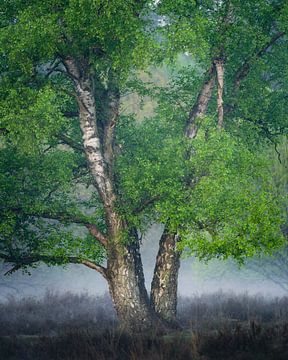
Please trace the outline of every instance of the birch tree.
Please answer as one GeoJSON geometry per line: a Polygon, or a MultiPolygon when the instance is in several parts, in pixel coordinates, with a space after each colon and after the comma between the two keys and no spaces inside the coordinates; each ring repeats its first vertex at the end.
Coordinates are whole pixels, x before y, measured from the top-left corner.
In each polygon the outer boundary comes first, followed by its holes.
{"type": "MultiPolygon", "coordinates": [[[[10,272],[43,262],[53,265],[72,263],[82,264],[101,274],[106,279],[121,324],[130,332],[156,329],[167,330],[175,319],[180,251],[175,248],[180,239],[180,250],[186,247],[201,257],[233,257],[240,260],[259,251],[270,251],[283,243],[280,227],[282,219],[278,200],[270,186],[267,162],[252,144],[259,134],[258,127],[247,128],[249,113],[236,112],[256,105],[246,102],[241,88],[257,61],[268,54],[271,46],[283,40],[284,30],[271,28],[279,16],[267,17],[267,27],[256,19],[252,4],[245,12],[236,1],[232,11],[221,3],[201,4],[181,1],[177,11],[172,3],[158,3],[159,9],[169,16],[168,31],[159,38],[150,34],[156,25],[149,22],[152,4],[147,1],[101,1],[95,0],[41,1],[3,1],[1,8],[0,60],[1,166],[1,213],[0,257],[12,265],[10,272]],[[121,98],[127,91],[132,72],[162,57],[163,46],[170,58],[172,42],[177,45],[172,54],[184,51],[187,43],[200,48],[199,57],[204,74],[193,71],[193,80],[184,73],[169,91],[157,93],[159,104],[155,117],[139,124],[130,116],[121,112],[121,98]],[[140,253],[141,235],[149,221],[157,221],[167,224],[160,242],[150,300],[146,289],[140,253]],[[245,50],[241,58],[233,45],[243,32],[245,36],[245,50]],[[250,37],[243,31],[247,26],[259,28],[260,37],[250,37]],[[181,24],[189,14],[196,17],[185,32],[181,24]],[[219,28],[222,19],[233,29],[222,34],[219,28]],[[225,86],[233,89],[230,103],[226,102],[225,86]],[[236,7],[240,21],[233,21],[236,7]],[[226,40],[220,55],[217,47],[226,40]],[[253,129],[252,136],[240,137],[253,129]],[[223,56],[231,56],[231,65],[223,56]],[[216,84],[218,89],[216,98],[213,91],[216,84]],[[213,44],[213,35],[220,38],[213,44]],[[216,120],[218,131],[212,127],[216,120]],[[251,39],[257,42],[250,48],[251,39]],[[178,20],[178,11],[184,11],[178,20]],[[270,44],[277,33],[279,37],[270,44]],[[167,101],[160,101],[163,94],[167,101]]],[[[261,67],[255,66],[254,80],[264,73],[261,67]]],[[[269,60],[270,69],[278,69],[279,65],[269,60]]],[[[278,46],[279,54],[285,54],[284,47],[278,46]]],[[[274,105],[273,97],[266,105],[274,105]]]]}

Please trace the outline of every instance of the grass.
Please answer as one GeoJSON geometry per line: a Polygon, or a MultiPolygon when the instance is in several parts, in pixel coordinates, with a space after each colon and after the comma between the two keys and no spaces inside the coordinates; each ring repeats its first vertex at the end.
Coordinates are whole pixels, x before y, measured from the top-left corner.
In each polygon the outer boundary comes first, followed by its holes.
{"type": "Polygon", "coordinates": [[[116,330],[116,318],[109,296],[93,297],[86,294],[78,295],[68,293],[60,295],[49,292],[42,299],[26,298],[17,300],[12,297],[0,306],[0,359],[11,360],[96,360],[148,359],[153,360],[176,359],[215,360],[259,360],[283,360],[288,358],[288,297],[268,299],[261,296],[238,295],[220,292],[208,295],[195,296],[190,298],[180,298],[178,310],[180,322],[183,326],[183,330],[161,337],[155,335],[129,336],[116,330]]]}

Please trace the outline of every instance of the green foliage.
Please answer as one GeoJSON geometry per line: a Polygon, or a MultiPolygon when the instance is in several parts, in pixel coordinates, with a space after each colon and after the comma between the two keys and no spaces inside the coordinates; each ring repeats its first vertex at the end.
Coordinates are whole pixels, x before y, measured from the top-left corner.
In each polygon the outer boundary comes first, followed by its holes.
{"type": "Polygon", "coordinates": [[[117,163],[118,168],[121,209],[127,218],[138,226],[144,222],[137,212],[147,200],[152,199],[150,211],[146,210],[143,217],[146,221],[152,218],[165,223],[169,220],[170,231],[178,231],[182,239],[179,247],[201,258],[208,259],[215,257],[223,258],[232,257],[242,262],[245,257],[254,255],[258,252],[271,253],[275,247],[281,247],[285,241],[279,226],[284,223],[283,212],[284,197],[275,195],[267,153],[267,147],[263,146],[252,151],[240,138],[235,138],[225,131],[218,132],[207,118],[192,146],[189,142],[182,141],[182,125],[166,117],[166,111],[162,119],[160,115],[136,125],[133,119],[123,119],[119,131],[118,140],[124,149],[117,163]],[[187,157],[188,150],[191,155],[187,157]]]}
{"type": "MultiPolygon", "coordinates": [[[[123,117],[118,128],[118,135],[117,139],[119,144],[123,149],[122,154],[117,158],[116,169],[119,179],[118,185],[120,194],[119,205],[123,213],[132,221],[136,221],[138,227],[141,223],[141,216],[139,220],[138,210],[142,208],[143,203],[152,200],[150,208],[155,218],[155,202],[161,203],[180,193],[182,188],[182,184],[181,179],[184,173],[184,149],[182,136],[176,134],[181,134],[181,126],[174,121],[174,124],[167,119],[156,117],[152,119],[147,119],[139,124],[131,117],[123,117]]],[[[149,218],[149,206],[144,215],[149,218]]]]}
{"type": "Polygon", "coordinates": [[[98,203],[94,201],[93,213],[88,216],[81,212],[89,207],[89,201],[82,200],[76,196],[77,184],[74,179],[78,172],[79,162],[78,155],[70,151],[65,151],[56,149],[45,152],[27,155],[19,153],[15,147],[6,147],[1,149],[0,166],[0,196],[1,200],[0,213],[0,228],[1,236],[0,249],[7,252],[15,257],[31,256],[39,254],[57,258],[59,262],[67,262],[68,256],[76,256],[80,258],[87,256],[92,259],[101,260],[104,255],[102,247],[89,236],[87,231],[80,227],[75,225],[71,228],[69,218],[76,217],[84,222],[92,222],[97,223],[99,216],[95,207],[98,203]],[[78,228],[81,230],[79,234],[78,228]]]}
{"type": "Polygon", "coordinates": [[[1,3],[0,20],[0,88],[1,170],[0,187],[1,205],[0,209],[1,237],[1,251],[15,257],[41,254],[46,256],[47,262],[55,256],[59,262],[66,262],[69,256],[84,257],[101,262],[104,255],[102,247],[89,234],[84,224],[91,223],[97,225],[99,230],[105,234],[106,230],[104,211],[95,188],[90,186],[92,181],[81,146],[81,135],[77,116],[66,117],[64,112],[77,112],[78,108],[71,79],[65,70],[64,60],[72,56],[81,64],[82,68],[89,68],[89,75],[98,80],[100,87],[106,89],[108,74],[112,70],[116,75],[119,89],[131,70],[137,66],[145,66],[152,53],[147,50],[156,45],[148,30],[149,20],[147,16],[150,1],[113,1],[83,0],[59,1],[49,0],[41,1],[5,0],[1,3]],[[85,185],[89,186],[88,196],[83,196],[85,185]],[[70,229],[70,223],[78,223],[70,229]]]}
{"type": "Polygon", "coordinates": [[[115,172],[115,189],[118,209],[128,225],[143,228],[150,221],[169,222],[171,231],[178,231],[182,239],[180,247],[204,259],[233,257],[239,261],[260,251],[269,252],[284,242],[280,229],[283,204],[282,197],[274,191],[267,159],[267,143],[277,141],[276,135],[287,132],[287,41],[284,37],[260,58],[255,56],[267,43],[276,32],[286,30],[285,15],[288,9],[283,1],[247,1],[244,6],[239,0],[223,1],[177,1],[163,0],[156,4],[150,1],[47,0],[43,1],[4,0],[0,14],[0,126],[1,130],[0,185],[0,250],[15,256],[42,254],[65,264],[69,256],[86,257],[95,261],[102,261],[105,255],[102,247],[88,233],[84,224],[94,223],[102,233],[107,234],[104,210],[91,178],[83,152],[77,114],[67,118],[64,113],[77,111],[78,105],[74,97],[72,82],[62,60],[72,56],[95,82],[95,94],[99,123],[106,114],[105,103],[96,91],[106,92],[111,70],[115,76],[116,85],[124,93],[130,86],[145,98],[150,97],[158,102],[154,115],[138,123],[133,116],[120,116],[116,131],[115,172]],[[224,104],[234,110],[225,116],[225,131],[216,131],[215,94],[213,94],[206,118],[201,120],[201,125],[197,138],[191,142],[184,137],[184,130],[189,112],[196,99],[212,60],[219,57],[225,59],[225,91],[224,104]],[[171,80],[167,87],[160,87],[129,78],[130,74],[154,61],[176,59],[185,52],[193,55],[187,66],[174,65],[174,72],[168,69],[171,80]],[[234,90],[237,71],[248,60],[250,69],[236,96],[234,90]],[[164,21],[163,26],[153,28],[150,11],[153,6],[164,21]],[[83,195],[85,184],[89,187],[87,196],[83,195]],[[63,134],[70,144],[63,145],[63,134]]]}
{"type": "Polygon", "coordinates": [[[67,122],[60,110],[64,108],[67,98],[61,97],[48,85],[40,90],[36,89],[30,89],[27,87],[11,88],[8,95],[2,100],[0,113],[1,119],[0,124],[8,133],[4,140],[14,144],[14,146],[20,146],[23,152],[33,152],[38,151],[44,144],[49,145],[54,136],[60,132],[67,122]]]}
{"type": "Polygon", "coordinates": [[[201,258],[209,259],[214,256],[224,258],[231,256],[240,261],[245,257],[251,256],[260,251],[271,253],[273,248],[284,244],[284,238],[281,232],[280,227],[284,220],[281,208],[284,201],[282,197],[276,197],[274,193],[269,164],[263,155],[256,151],[251,152],[239,139],[233,139],[226,132],[210,134],[207,140],[204,133],[200,134],[192,145],[196,155],[192,155],[190,169],[193,176],[193,189],[188,199],[190,205],[188,209],[182,208],[182,215],[186,220],[187,227],[182,224],[183,240],[181,244],[182,249],[187,247],[201,258]]]}
{"type": "Polygon", "coordinates": [[[224,57],[229,64],[233,65],[234,69],[241,65],[244,59],[252,55],[254,51],[267,41],[267,39],[275,29],[284,30],[285,26],[284,18],[287,11],[287,5],[285,1],[269,1],[263,0],[257,1],[257,5],[253,0],[245,2],[245,7],[240,0],[218,1],[210,0],[200,1],[180,0],[176,2],[169,0],[161,0],[157,5],[156,10],[160,16],[163,16],[164,24],[160,31],[165,34],[166,41],[163,42],[163,48],[170,54],[188,51],[195,58],[205,62],[219,56],[224,57]]]}
{"type": "Polygon", "coordinates": [[[148,18],[143,20],[145,12],[149,10],[148,6],[150,1],[127,1],[111,0],[107,1],[89,0],[58,1],[48,0],[38,2],[32,1],[4,1],[0,22],[2,26],[0,40],[1,56],[9,68],[15,71],[21,70],[24,74],[32,75],[35,69],[35,64],[44,64],[59,57],[73,56],[80,60],[88,57],[90,62],[98,72],[105,71],[112,66],[116,70],[123,73],[136,64],[143,64],[145,56],[150,53],[145,50],[149,46],[155,46],[145,35],[143,30],[148,18]],[[135,15],[143,12],[143,18],[135,15]]]}

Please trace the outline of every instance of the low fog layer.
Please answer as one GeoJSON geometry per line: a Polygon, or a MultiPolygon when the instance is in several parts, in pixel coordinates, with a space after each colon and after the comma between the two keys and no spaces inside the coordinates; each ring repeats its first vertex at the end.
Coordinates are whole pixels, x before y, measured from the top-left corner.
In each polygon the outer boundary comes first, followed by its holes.
{"type": "MultiPolygon", "coordinates": [[[[194,259],[189,258],[181,260],[181,266],[179,276],[179,295],[188,296],[194,294],[199,294],[214,292],[220,289],[237,293],[247,292],[253,294],[261,293],[268,296],[279,296],[287,294],[283,288],[259,273],[253,271],[245,266],[239,269],[238,266],[230,261],[226,262],[215,260],[205,264],[194,259]]],[[[28,296],[42,296],[47,290],[60,293],[68,291],[79,293],[86,292],[91,295],[97,295],[102,294],[108,291],[107,283],[98,273],[82,265],[68,265],[65,267],[49,267],[45,265],[41,265],[34,269],[29,270],[30,274],[24,274],[20,271],[13,273],[12,275],[4,276],[5,271],[9,269],[6,264],[1,267],[0,290],[0,301],[6,300],[9,295],[17,297],[28,296]]],[[[143,262],[147,287],[149,289],[153,273],[155,259],[158,245],[157,240],[161,237],[162,227],[158,225],[153,225],[146,235],[143,240],[142,250],[143,262]]]]}

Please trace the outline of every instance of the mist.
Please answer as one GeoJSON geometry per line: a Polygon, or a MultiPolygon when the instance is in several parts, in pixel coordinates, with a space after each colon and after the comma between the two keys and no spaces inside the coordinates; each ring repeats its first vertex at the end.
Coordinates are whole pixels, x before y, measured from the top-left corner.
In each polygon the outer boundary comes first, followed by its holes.
{"type": "MultiPolygon", "coordinates": [[[[179,275],[178,290],[179,296],[189,296],[206,294],[216,292],[220,290],[224,292],[232,292],[236,294],[245,293],[252,295],[261,294],[266,297],[283,296],[288,294],[281,286],[270,280],[260,273],[254,271],[244,265],[240,267],[235,263],[230,260],[225,261],[217,260],[212,260],[207,263],[202,262],[194,258],[189,257],[181,259],[181,265],[179,275]]],[[[2,264],[1,270],[0,289],[0,301],[4,301],[11,296],[17,298],[28,297],[26,296],[40,297],[44,296],[47,291],[61,294],[68,292],[79,294],[85,293],[88,295],[102,295],[108,292],[108,288],[107,283],[100,274],[82,265],[70,264],[66,266],[49,266],[42,264],[34,268],[30,268],[25,272],[19,270],[9,275],[4,275],[11,267],[7,264],[2,264]]],[[[142,247],[142,254],[145,277],[147,289],[150,289],[153,273],[156,255],[158,250],[158,242],[162,233],[163,229],[162,225],[154,224],[148,229],[147,233],[143,236],[142,247]]]]}

